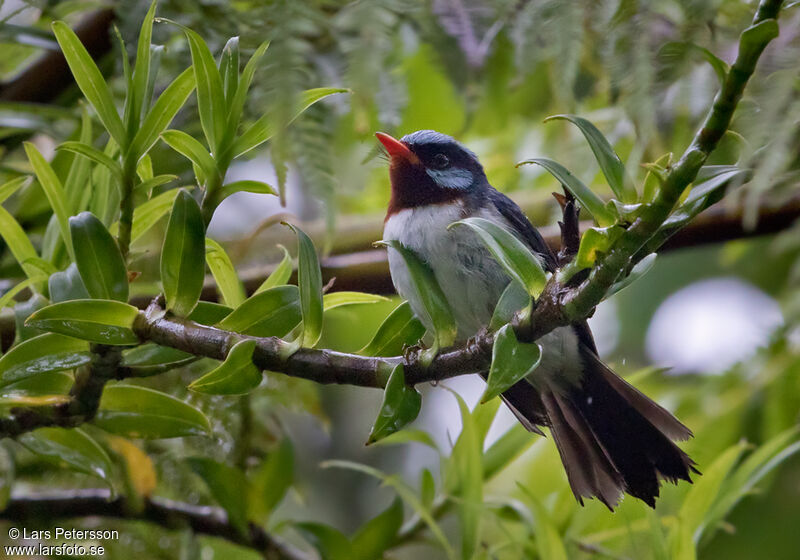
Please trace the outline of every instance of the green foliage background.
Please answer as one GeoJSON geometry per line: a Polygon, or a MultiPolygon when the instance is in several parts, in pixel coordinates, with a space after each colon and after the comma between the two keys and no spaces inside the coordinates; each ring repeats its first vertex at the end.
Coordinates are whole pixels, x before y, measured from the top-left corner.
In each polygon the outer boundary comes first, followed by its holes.
{"type": "MultiPolygon", "coordinates": [[[[422,419],[375,446],[363,447],[380,405],[381,393],[364,388],[328,387],[272,373],[248,396],[212,395],[186,388],[203,374],[232,375],[210,359],[193,360],[160,376],[124,382],[176,397],[172,402],[108,385],[98,419],[67,436],[53,430],[2,442],[5,488],[20,496],[37,490],[107,486],[131,495],[140,493],[223,507],[237,527],[250,520],[328,558],[379,557],[390,544],[386,557],[563,558],[795,558],[800,520],[800,467],[797,426],[800,403],[800,353],[798,349],[800,246],[797,226],[779,235],[680,251],[659,257],[652,272],[612,299],[618,315],[620,341],[609,360],[621,374],[674,411],[696,434],[685,446],[704,474],[694,485],[666,486],[655,513],[628,498],[613,516],[598,502],[579,507],[570,493],[554,444],[515,426],[487,450],[483,444],[499,400],[470,409],[440,387],[422,387],[422,419]],[[737,276],[778,300],[785,320],[766,348],[722,374],[672,377],[649,366],[643,350],[646,328],[659,304],[684,285],[716,276],[737,276]],[[155,438],[122,437],[115,415],[136,398],[149,399],[190,428],[166,435],[159,420],[139,420],[138,430],[154,429],[155,438]],[[444,404],[460,414],[462,429],[443,442],[423,432],[426,408],[444,404]],[[65,467],[63,449],[83,450],[65,467]],[[404,513],[403,543],[394,540],[404,513]]],[[[543,156],[557,159],[606,199],[611,193],[580,132],[564,122],[541,123],[548,114],[571,113],[587,117],[605,133],[639,185],[646,177],[642,164],[684,150],[719,84],[703,48],[732,61],[739,32],[749,24],[754,6],[742,1],[597,2],[539,1],[453,2],[464,9],[461,20],[445,13],[446,2],[361,1],[189,2],[173,0],[158,5],[158,15],[187,26],[205,40],[217,61],[230,37],[238,35],[243,64],[266,39],[272,42],[256,71],[244,110],[243,129],[265,115],[277,123],[293,117],[297,95],[312,87],[344,87],[351,91],[316,104],[244,158],[268,156],[289,202],[321,200],[307,221],[317,245],[334,254],[353,246],[359,223],[378,224],[388,198],[388,181],[372,135],[378,129],[400,134],[427,127],[454,135],[478,151],[492,184],[522,202],[535,225],[551,224],[559,214],[549,195],[558,185],[538,167],[514,168],[521,159],[543,156]]],[[[756,225],[759,208],[782,204],[796,195],[800,161],[799,8],[787,7],[781,17],[781,35],[766,51],[728,134],[710,162],[752,168],[752,178],[721,204],[742,203],[746,224],[756,225]]],[[[0,185],[32,170],[20,141],[32,138],[40,148],[80,138],[82,121],[92,120],[89,142],[102,152],[108,137],[75,88],[45,108],[0,102],[0,185]]],[[[182,137],[165,137],[150,152],[154,173],[177,177],[135,197],[138,208],[169,192],[153,226],[132,244],[128,269],[142,273],[130,286],[132,296],[158,293],[159,261],[176,187],[193,188],[199,175],[179,147],[182,137]]],[[[109,544],[109,558],[127,558],[132,550],[149,557],[255,557],[253,552],[221,540],[154,528],[152,524],[102,520],[103,526],[119,527],[125,539],[109,544]]],[[[30,181],[3,203],[52,266],[65,269],[70,257],[58,234],[66,222],[54,214],[43,184],[30,181]]],[[[322,317],[320,347],[354,352],[366,345],[397,300],[327,309],[322,317]]],[[[237,270],[280,260],[279,241],[295,249],[294,237],[269,224],[252,223],[238,239],[223,239],[216,254],[230,256],[237,270]]],[[[156,23],[152,43],[165,46],[154,88],[158,94],[192,63],[189,42],[178,26],[156,23]]],[[[89,2],[27,3],[27,35],[49,37],[53,19],[75,23],[96,5],[89,2]]],[[[21,40],[19,29],[2,24],[2,76],[9,80],[42,50],[21,40]]],[[[100,164],[92,164],[90,209],[113,234],[118,201],[100,164]]],[[[42,387],[5,385],[3,410],[70,385],[69,372],[38,375],[42,387]]],[[[129,56],[133,56],[148,3],[128,0],[112,3],[129,56]]],[[[194,92],[170,127],[211,145],[194,92]]],[[[100,64],[119,107],[129,89],[117,44],[100,64]]],[[[52,270],[24,271],[5,247],[0,272],[6,292],[26,275],[39,281],[52,270]]],[[[18,303],[6,299],[3,320],[18,323],[45,303],[37,297],[18,303]]],[[[79,158],[59,149],[49,162],[64,185],[79,158]]],[[[234,276],[222,298],[234,308],[244,297],[234,276]]],[[[71,355],[89,356],[88,343],[79,348],[63,342],[71,355]]],[[[222,290],[226,267],[210,268],[222,290]]],[[[17,344],[34,333],[19,327],[17,344]]]]}

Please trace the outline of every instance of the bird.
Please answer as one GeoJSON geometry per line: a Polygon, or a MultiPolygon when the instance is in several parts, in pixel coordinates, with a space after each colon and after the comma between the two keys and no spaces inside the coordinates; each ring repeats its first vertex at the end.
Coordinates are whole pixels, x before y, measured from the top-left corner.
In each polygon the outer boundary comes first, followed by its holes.
{"type": "MultiPolygon", "coordinates": [[[[526,429],[542,435],[541,427],[548,427],[559,453],[573,494],[582,506],[584,499],[597,498],[612,511],[626,493],[654,507],[663,479],[676,484],[681,480],[692,482],[690,472],[698,473],[693,460],[675,442],[690,439],[692,432],[669,412],[617,375],[600,359],[587,321],[581,321],[555,329],[537,341],[543,350],[540,364],[529,376],[510,387],[500,397],[526,429]]],[[[481,217],[509,230],[530,249],[545,270],[553,273],[557,267],[556,256],[516,203],[490,185],[477,155],[450,136],[431,130],[419,130],[397,139],[383,132],[375,133],[388,158],[391,193],[384,224],[383,240],[397,242],[410,250],[430,268],[451,309],[457,328],[457,342],[463,342],[487,327],[499,298],[511,280],[474,232],[468,227],[447,228],[452,223],[470,217],[481,217]]],[[[408,301],[413,312],[432,333],[432,324],[414,287],[404,258],[391,248],[388,252],[391,279],[398,294],[408,301]]]]}

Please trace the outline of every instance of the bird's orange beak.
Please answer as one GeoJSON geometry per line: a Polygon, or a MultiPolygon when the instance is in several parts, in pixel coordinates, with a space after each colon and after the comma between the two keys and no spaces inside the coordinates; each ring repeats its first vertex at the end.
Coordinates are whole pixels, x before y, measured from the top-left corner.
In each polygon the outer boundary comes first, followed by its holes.
{"type": "Polygon", "coordinates": [[[405,144],[388,134],[377,131],[376,136],[377,138],[385,148],[393,162],[399,160],[404,160],[413,164],[418,164],[420,161],[416,154],[413,153],[405,144]]]}

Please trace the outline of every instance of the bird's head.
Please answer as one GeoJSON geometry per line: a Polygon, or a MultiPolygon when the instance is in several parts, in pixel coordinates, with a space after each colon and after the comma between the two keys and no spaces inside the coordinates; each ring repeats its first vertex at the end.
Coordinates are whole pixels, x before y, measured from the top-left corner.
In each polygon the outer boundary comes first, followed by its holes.
{"type": "Polygon", "coordinates": [[[392,192],[388,215],[401,210],[425,205],[446,203],[461,199],[475,197],[486,188],[487,182],[483,169],[476,155],[451,137],[432,130],[420,130],[407,135],[398,140],[387,134],[378,132],[376,135],[390,157],[390,176],[392,192]]]}

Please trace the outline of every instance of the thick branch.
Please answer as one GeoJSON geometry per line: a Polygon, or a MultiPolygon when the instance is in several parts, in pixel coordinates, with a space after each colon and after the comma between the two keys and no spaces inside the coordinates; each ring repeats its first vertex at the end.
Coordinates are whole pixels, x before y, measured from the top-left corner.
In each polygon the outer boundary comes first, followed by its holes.
{"type": "Polygon", "coordinates": [[[101,489],[90,489],[42,495],[29,495],[12,498],[5,509],[0,512],[0,519],[16,522],[27,522],[92,516],[128,520],[140,520],[155,523],[162,527],[173,529],[190,528],[194,533],[218,537],[251,548],[261,553],[266,559],[307,560],[307,555],[270,535],[257,525],[249,524],[249,534],[243,535],[230,524],[224,511],[219,508],[208,506],[200,506],[153,497],[144,499],[144,507],[134,510],[123,496],[112,499],[109,491],[101,489]]]}

